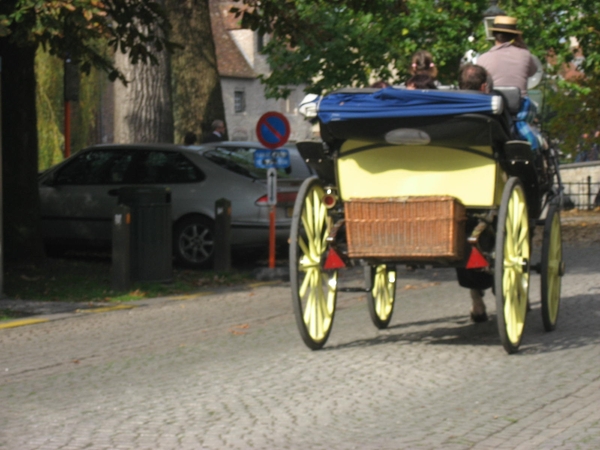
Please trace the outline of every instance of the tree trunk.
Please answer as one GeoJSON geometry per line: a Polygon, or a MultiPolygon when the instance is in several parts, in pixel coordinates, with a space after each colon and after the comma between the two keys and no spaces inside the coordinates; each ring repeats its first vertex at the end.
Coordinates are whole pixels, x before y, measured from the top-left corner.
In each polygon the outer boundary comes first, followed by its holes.
{"type": "Polygon", "coordinates": [[[34,64],[35,60],[35,46],[22,47],[13,45],[8,38],[0,38],[0,53],[2,68],[0,86],[2,90],[2,173],[4,256],[6,262],[38,262],[44,255],[41,233],[40,203],[37,179],[38,171],[38,148],[35,95],[36,87],[34,64]]]}
{"type": "Polygon", "coordinates": [[[172,56],[173,98],[175,107],[174,112],[176,142],[182,142],[185,134],[190,131],[200,135],[209,131],[212,121],[216,119],[225,120],[225,114],[215,49],[211,26],[209,0],[166,0],[167,9],[173,28],[171,39],[175,42],[184,45],[184,49],[176,51],[172,56]]]}
{"type": "Polygon", "coordinates": [[[158,143],[173,143],[173,115],[171,95],[170,58],[168,52],[164,50],[155,54],[159,62],[158,65],[145,64],[141,63],[133,64],[129,63],[128,54],[116,53],[116,65],[123,73],[129,83],[125,87],[119,80],[114,83],[115,92],[114,140],[118,143],[133,143],[137,142],[158,143]]]}

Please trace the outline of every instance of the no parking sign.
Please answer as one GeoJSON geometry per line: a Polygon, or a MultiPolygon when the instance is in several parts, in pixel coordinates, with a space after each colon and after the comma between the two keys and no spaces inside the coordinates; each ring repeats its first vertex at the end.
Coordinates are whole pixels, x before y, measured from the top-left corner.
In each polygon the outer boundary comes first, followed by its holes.
{"type": "Polygon", "coordinates": [[[262,145],[272,150],[283,146],[288,140],[290,133],[290,126],[286,117],[282,114],[278,112],[267,112],[260,117],[256,127],[256,132],[257,138],[262,145]]]}
{"type": "MultiPolygon", "coordinates": [[[[267,168],[267,180],[268,204],[270,205],[269,222],[269,268],[273,269],[275,266],[275,207],[277,203],[277,173],[275,168],[277,165],[277,158],[273,151],[285,145],[290,135],[290,126],[288,120],[283,114],[276,112],[267,112],[261,116],[257,123],[256,130],[256,134],[259,141],[263,146],[271,150],[271,155],[265,155],[269,161],[268,165],[258,154],[254,164],[258,167],[262,164],[267,168]]],[[[289,153],[287,157],[289,160],[289,153]]]]}

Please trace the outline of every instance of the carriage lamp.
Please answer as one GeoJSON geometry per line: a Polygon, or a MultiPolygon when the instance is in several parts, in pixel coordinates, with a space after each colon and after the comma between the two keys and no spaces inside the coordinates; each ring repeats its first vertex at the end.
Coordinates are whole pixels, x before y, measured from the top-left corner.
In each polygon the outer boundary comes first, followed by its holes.
{"type": "Polygon", "coordinates": [[[493,26],[495,16],[506,15],[505,11],[504,11],[497,6],[498,0],[490,0],[490,6],[484,11],[483,16],[484,16],[483,20],[485,29],[486,39],[492,41],[496,40],[494,39],[491,29],[493,26]]]}

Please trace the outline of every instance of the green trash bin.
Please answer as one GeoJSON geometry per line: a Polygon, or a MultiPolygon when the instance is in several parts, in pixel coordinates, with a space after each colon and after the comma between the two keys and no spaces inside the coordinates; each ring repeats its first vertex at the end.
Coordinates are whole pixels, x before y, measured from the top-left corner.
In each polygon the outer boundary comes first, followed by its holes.
{"type": "Polygon", "coordinates": [[[169,188],[159,187],[124,187],[119,189],[118,196],[118,205],[126,205],[130,210],[131,222],[129,228],[129,246],[130,276],[132,281],[143,281],[168,282],[172,281],[172,219],[171,194],[169,188]]]}

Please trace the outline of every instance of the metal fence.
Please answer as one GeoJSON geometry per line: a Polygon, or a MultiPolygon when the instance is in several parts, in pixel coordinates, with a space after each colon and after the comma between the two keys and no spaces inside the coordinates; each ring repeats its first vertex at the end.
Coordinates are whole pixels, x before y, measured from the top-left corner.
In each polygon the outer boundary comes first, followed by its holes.
{"type": "Polygon", "coordinates": [[[597,207],[600,207],[600,182],[591,182],[591,178],[589,175],[586,181],[582,182],[575,182],[563,183],[564,189],[563,209],[571,209],[576,208],[580,210],[591,210],[597,207]]]}

